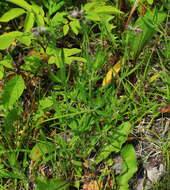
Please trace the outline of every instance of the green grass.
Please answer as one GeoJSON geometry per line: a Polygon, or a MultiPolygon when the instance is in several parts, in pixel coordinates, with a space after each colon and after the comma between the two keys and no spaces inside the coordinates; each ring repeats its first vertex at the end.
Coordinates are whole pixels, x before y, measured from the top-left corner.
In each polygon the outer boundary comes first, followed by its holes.
{"type": "MultiPolygon", "coordinates": [[[[160,113],[159,108],[170,104],[169,53],[169,38],[168,23],[169,13],[166,8],[161,2],[155,2],[151,5],[142,2],[140,6],[145,4],[147,12],[144,16],[140,15],[140,8],[136,10],[136,16],[134,16],[130,25],[141,28],[143,32],[139,34],[131,30],[123,30],[124,24],[128,17],[130,10],[123,14],[119,13],[110,14],[106,12],[102,20],[95,21],[96,16],[103,16],[101,12],[91,15],[91,11],[84,8],[87,13],[81,19],[75,18],[81,25],[81,29],[75,24],[64,37],[62,27],[66,24],[64,19],[56,26],[43,18],[49,30],[35,39],[28,46],[18,43],[5,49],[1,48],[0,74],[2,81],[0,91],[0,189],[8,189],[15,190],[20,189],[53,190],[82,189],[84,185],[90,182],[96,182],[105,189],[122,190],[132,189],[128,185],[130,178],[133,183],[135,173],[137,169],[135,150],[137,151],[137,146],[142,140],[146,140],[148,144],[154,144],[159,146],[154,153],[160,151],[165,169],[164,177],[153,186],[153,190],[167,190],[170,184],[169,177],[170,168],[169,163],[170,156],[169,147],[170,133],[167,129],[166,135],[155,129],[163,126],[156,126],[157,119],[167,117],[169,122],[169,113],[160,113]],[[114,61],[108,61],[112,58],[120,62],[120,72],[113,74],[111,81],[103,87],[102,82],[108,72],[114,65],[114,61]],[[115,159],[118,155],[122,157],[123,161],[122,173],[117,174],[112,167],[115,163],[115,159]],[[18,66],[20,59],[24,63],[18,66]],[[148,123],[141,125],[145,119],[148,123]],[[9,57],[14,61],[6,61],[9,57]],[[131,138],[138,139],[131,142],[131,138]],[[144,132],[140,133],[141,127],[144,132]],[[13,63],[13,68],[9,65],[13,63]],[[13,75],[22,77],[14,77],[13,75]],[[24,85],[20,84],[24,81],[24,85]]],[[[8,23],[10,31],[19,30],[23,27],[20,17],[8,23]]],[[[59,12],[64,11],[68,14],[75,6],[74,2],[70,5],[65,1],[66,5],[60,8],[59,12]]],[[[45,13],[49,15],[48,19],[52,20],[54,15],[50,15],[50,8],[42,4],[45,13]]],[[[114,7],[121,7],[118,2],[107,1],[107,5],[114,7]]],[[[142,164],[148,161],[143,153],[142,164]]],[[[129,10],[133,5],[129,1],[129,10]]]]}

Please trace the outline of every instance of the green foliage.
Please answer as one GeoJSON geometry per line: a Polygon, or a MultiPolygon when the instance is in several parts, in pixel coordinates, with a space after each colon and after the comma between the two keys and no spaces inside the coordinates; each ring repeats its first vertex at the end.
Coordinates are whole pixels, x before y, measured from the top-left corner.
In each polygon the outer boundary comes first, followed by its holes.
{"type": "Polygon", "coordinates": [[[19,75],[16,75],[14,78],[8,81],[4,89],[4,91],[2,95],[2,98],[3,104],[6,108],[11,109],[15,103],[20,97],[22,94],[24,90],[25,86],[23,78],[19,75]]]}
{"type": "Polygon", "coordinates": [[[139,35],[137,32],[132,31],[128,31],[127,36],[128,42],[130,46],[130,50],[129,51],[131,56],[134,58],[138,57],[145,45],[151,40],[155,33],[159,31],[159,25],[164,21],[166,17],[166,13],[155,10],[154,12],[149,11],[142,17],[141,17],[135,22],[134,27],[139,27],[139,28],[141,31],[139,35]]]}
{"type": "Polygon", "coordinates": [[[23,35],[23,33],[18,31],[15,31],[7,33],[1,35],[0,38],[0,42],[1,46],[0,44],[0,50],[2,50],[7,49],[16,38],[23,35]]]}
{"type": "Polygon", "coordinates": [[[7,0],[7,1],[17,5],[27,10],[27,11],[31,11],[31,6],[24,0],[7,0]]]}
{"type": "Polygon", "coordinates": [[[14,108],[15,109],[10,110],[10,112],[9,112],[4,120],[4,128],[6,133],[12,135],[14,132],[15,134],[16,129],[13,125],[14,122],[18,120],[19,116],[19,112],[18,110],[14,108]]]}
{"type": "Polygon", "coordinates": [[[0,18],[0,22],[8,22],[13,19],[25,13],[25,10],[24,10],[20,8],[13,8],[7,12],[0,18]]]}
{"type": "Polygon", "coordinates": [[[28,32],[33,28],[35,20],[35,17],[33,13],[32,12],[28,12],[26,16],[26,18],[24,28],[24,32],[28,32]]]}
{"type": "Polygon", "coordinates": [[[23,8],[13,8],[11,9],[3,15],[2,16],[0,19],[1,22],[8,22],[13,19],[20,16],[21,15],[25,13],[26,13],[26,17],[24,26],[24,30],[25,32],[29,32],[34,25],[34,22],[36,22],[38,26],[44,26],[44,13],[42,8],[35,4],[31,5],[25,1],[24,0],[18,1],[20,0],[8,0],[8,2],[10,2],[17,5],[18,6],[23,8]]]}
{"type": "Polygon", "coordinates": [[[33,161],[38,162],[43,158],[41,157],[43,157],[47,154],[49,154],[50,155],[55,149],[54,145],[48,142],[44,143],[44,142],[42,143],[37,143],[33,148],[30,153],[30,157],[33,161]]]}
{"type": "MultiPolygon", "coordinates": [[[[130,145],[128,136],[139,135],[136,129],[145,118],[152,118],[148,126],[158,115],[159,102],[170,101],[169,88],[170,84],[168,74],[169,42],[167,38],[168,33],[164,27],[169,25],[166,21],[167,13],[165,5],[167,1],[161,1],[157,4],[151,0],[140,1],[136,12],[133,16],[127,30],[124,31],[126,21],[133,5],[137,1],[126,1],[127,8],[118,1],[90,1],[85,1],[81,4],[77,1],[55,0],[7,0],[8,9],[4,11],[0,18],[2,25],[0,39],[0,94],[0,186],[4,187],[10,183],[9,189],[29,189],[35,183],[35,189],[61,189],[65,190],[73,188],[82,189],[85,181],[92,181],[97,180],[102,183],[104,189],[112,189],[127,190],[131,188],[129,183],[137,169],[137,160],[134,148],[130,145]],[[114,74],[106,87],[102,87],[102,82],[108,72],[116,63],[120,68],[114,74]],[[120,154],[123,160],[122,172],[116,176],[114,169],[114,158],[120,154]],[[155,75],[158,66],[160,72],[155,75]],[[163,50],[158,49],[163,44],[163,50]],[[118,7],[126,12],[120,11],[118,7]]],[[[170,148],[167,142],[164,154],[170,148]]]]}
{"type": "Polygon", "coordinates": [[[136,171],[137,171],[137,160],[135,151],[132,145],[128,145],[124,147],[123,147],[121,151],[121,157],[122,157],[124,162],[123,166],[122,173],[117,179],[118,185],[119,186],[119,190],[129,190],[129,186],[128,183],[129,179],[131,179],[136,171]]]}
{"type": "Polygon", "coordinates": [[[131,124],[128,122],[126,122],[124,123],[116,128],[117,129],[113,130],[113,134],[110,137],[110,139],[109,144],[104,144],[104,146],[102,147],[100,152],[95,161],[96,164],[100,163],[100,162],[106,158],[113,152],[119,152],[121,149],[123,143],[126,142],[128,136],[131,131],[131,124]]]}
{"type": "Polygon", "coordinates": [[[61,68],[63,64],[63,60],[64,62],[64,64],[70,64],[74,61],[77,61],[86,62],[86,59],[85,59],[81,57],[73,56],[76,54],[80,53],[81,51],[80,49],[74,48],[71,49],[65,48],[63,50],[61,49],[57,49],[55,50],[50,48],[46,51],[48,51],[49,55],[52,55],[49,60],[48,63],[51,64],[55,63],[59,68],[61,68]],[[62,56],[62,52],[63,54],[63,59],[62,56]]]}
{"type": "Polygon", "coordinates": [[[0,81],[3,77],[4,73],[4,68],[1,64],[0,66],[0,81]]]}
{"type": "Polygon", "coordinates": [[[67,183],[68,182],[60,179],[47,179],[40,177],[39,177],[35,180],[37,181],[37,185],[36,190],[46,190],[46,189],[50,190],[54,190],[58,189],[63,190],[69,190],[69,184],[67,183]]]}

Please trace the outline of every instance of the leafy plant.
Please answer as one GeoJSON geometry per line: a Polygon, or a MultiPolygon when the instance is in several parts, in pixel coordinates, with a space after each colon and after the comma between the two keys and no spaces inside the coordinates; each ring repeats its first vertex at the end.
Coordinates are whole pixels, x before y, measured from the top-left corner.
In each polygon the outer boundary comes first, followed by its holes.
{"type": "MultiPolygon", "coordinates": [[[[34,1],[28,0],[7,0],[5,8],[0,18],[1,27],[0,32],[0,126],[0,188],[7,189],[26,189],[30,188],[41,189],[81,189],[89,188],[114,189],[127,190],[134,187],[135,182],[133,175],[138,172],[136,155],[135,151],[140,140],[148,135],[147,129],[160,131],[161,126],[156,126],[157,118],[162,120],[168,109],[157,109],[163,104],[167,105],[169,98],[168,57],[169,43],[167,27],[169,14],[165,6],[167,1],[154,1],[150,0],[140,1],[131,0],[127,1],[94,0],[89,1],[45,0],[34,1]],[[119,160],[119,154],[123,161],[121,171],[116,165],[119,160]]],[[[154,149],[156,156],[160,151],[164,164],[169,163],[167,151],[169,147],[168,141],[163,140],[155,145],[159,148],[158,152],[154,149]]],[[[168,135],[167,124],[163,131],[164,137],[160,137],[155,142],[165,139],[168,135]]],[[[146,160],[149,154],[146,157],[147,148],[139,158],[146,160]]]]}
{"type": "Polygon", "coordinates": [[[107,158],[110,154],[110,153],[115,152],[119,152],[121,149],[123,143],[126,142],[129,132],[130,134],[131,128],[131,124],[128,122],[126,122],[124,123],[116,128],[117,129],[113,130],[113,134],[110,136],[110,140],[109,144],[106,144],[102,147],[100,152],[95,161],[96,164],[100,163],[103,159],[107,158]]]}
{"type": "Polygon", "coordinates": [[[137,58],[146,44],[151,40],[155,33],[159,31],[159,25],[164,21],[166,17],[166,13],[159,11],[155,10],[154,12],[148,11],[144,16],[139,18],[135,23],[133,27],[139,28],[139,33],[133,31],[133,29],[127,32],[127,39],[130,47],[129,51],[132,58],[137,58]]]}
{"type": "Polygon", "coordinates": [[[132,177],[137,170],[137,160],[135,151],[132,145],[128,145],[124,147],[123,147],[121,151],[121,155],[124,161],[123,166],[122,173],[121,175],[117,177],[118,187],[119,185],[119,190],[128,190],[129,188],[128,182],[132,177]]]}
{"type": "Polygon", "coordinates": [[[11,109],[15,103],[19,98],[22,94],[24,90],[25,86],[24,81],[22,77],[18,75],[17,75],[7,83],[5,89],[4,87],[4,92],[2,96],[2,99],[4,107],[9,108],[7,109],[11,109]]]}
{"type": "Polygon", "coordinates": [[[39,177],[35,180],[37,181],[37,185],[36,190],[47,190],[45,189],[54,190],[58,189],[65,190],[69,190],[69,185],[66,181],[59,179],[53,179],[49,180],[41,177],[39,177]]]}

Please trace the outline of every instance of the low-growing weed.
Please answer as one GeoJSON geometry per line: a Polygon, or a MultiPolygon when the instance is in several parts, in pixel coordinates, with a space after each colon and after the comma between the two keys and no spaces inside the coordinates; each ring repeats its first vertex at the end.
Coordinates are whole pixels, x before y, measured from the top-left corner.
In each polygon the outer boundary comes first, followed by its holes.
{"type": "MultiPolygon", "coordinates": [[[[127,1],[83,1],[80,5],[73,1],[60,0],[54,1],[7,0],[5,5],[8,9],[0,18],[0,24],[4,27],[0,32],[0,123],[0,189],[18,189],[53,190],[58,189],[62,190],[75,189],[92,190],[105,189],[122,190],[135,189],[140,177],[135,181],[141,170],[138,165],[138,159],[142,160],[143,168],[148,157],[141,154],[145,154],[146,144],[143,145],[143,149],[139,150],[140,142],[148,139],[148,143],[158,145],[160,150],[154,148],[151,152],[161,155],[165,169],[163,182],[151,183],[152,188],[159,189],[163,188],[168,190],[169,178],[169,129],[155,136],[155,128],[160,128],[155,123],[161,116],[167,118],[167,126],[169,121],[169,107],[161,111],[162,106],[169,105],[170,99],[169,62],[169,41],[167,1],[133,0],[127,1]],[[147,124],[142,123],[145,119],[147,124]]],[[[148,184],[148,176],[142,174],[141,178],[148,184]]],[[[145,188],[144,182],[141,188],[145,188]]],[[[160,161],[156,161],[159,166],[160,161]]]]}

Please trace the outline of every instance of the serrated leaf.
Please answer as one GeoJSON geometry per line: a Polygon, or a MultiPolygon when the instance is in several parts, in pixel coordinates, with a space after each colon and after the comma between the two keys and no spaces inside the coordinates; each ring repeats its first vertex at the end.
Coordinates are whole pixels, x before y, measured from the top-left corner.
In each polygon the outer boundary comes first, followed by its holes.
{"type": "Polygon", "coordinates": [[[117,177],[117,181],[119,188],[119,190],[129,190],[129,187],[128,182],[133,176],[137,170],[137,160],[135,151],[132,145],[126,145],[128,146],[123,147],[121,151],[121,157],[122,157],[124,162],[123,163],[123,168],[120,176],[117,177]]]}
{"type": "Polygon", "coordinates": [[[19,99],[22,94],[24,90],[25,86],[23,78],[19,75],[16,75],[15,77],[8,81],[4,89],[2,96],[2,101],[3,105],[10,109],[11,109],[15,102],[19,99]]]}
{"type": "Polygon", "coordinates": [[[29,4],[24,0],[7,0],[7,1],[17,5],[29,11],[31,11],[32,8],[30,4],[29,4]]]}
{"type": "Polygon", "coordinates": [[[16,37],[24,35],[23,34],[23,33],[18,31],[14,31],[12,32],[6,33],[0,36],[0,50],[3,50],[9,47],[12,42],[16,39],[16,37]]]}
{"type": "Polygon", "coordinates": [[[13,19],[25,13],[25,10],[21,8],[13,8],[11,9],[7,12],[0,18],[0,22],[8,22],[13,19]]]}
{"type": "Polygon", "coordinates": [[[101,149],[95,161],[96,164],[100,163],[101,161],[105,159],[113,152],[118,152],[120,151],[123,144],[127,140],[128,136],[131,131],[132,126],[131,123],[127,122],[125,122],[119,126],[114,129],[116,130],[113,130],[113,133],[111,137],[110,136],[111,142],[108,144],[104,144],[104,145],[101,149]]]}
{"type": "Polygon", "coordinates": [[[79,31],[80,27],[81,28],[79,20],[73,20],[75,21],[71,21],[69,24],[73,32],[77,35],[78,35],[79,31]]]}
{"type": "Polygon", "coordinates": [[[69,29],[69,25],[67,24],[66,23],[63,27],[63,32],[65,37],[68,33],[69,29]]]}
{"type": "Polygon", "coordinates": [[[35,17],[33,13],[32,12],[28,12],[26,16],[26,17],[24,25],[24,32],[30,32],[30,31],[34,25],[35,17]]]}

